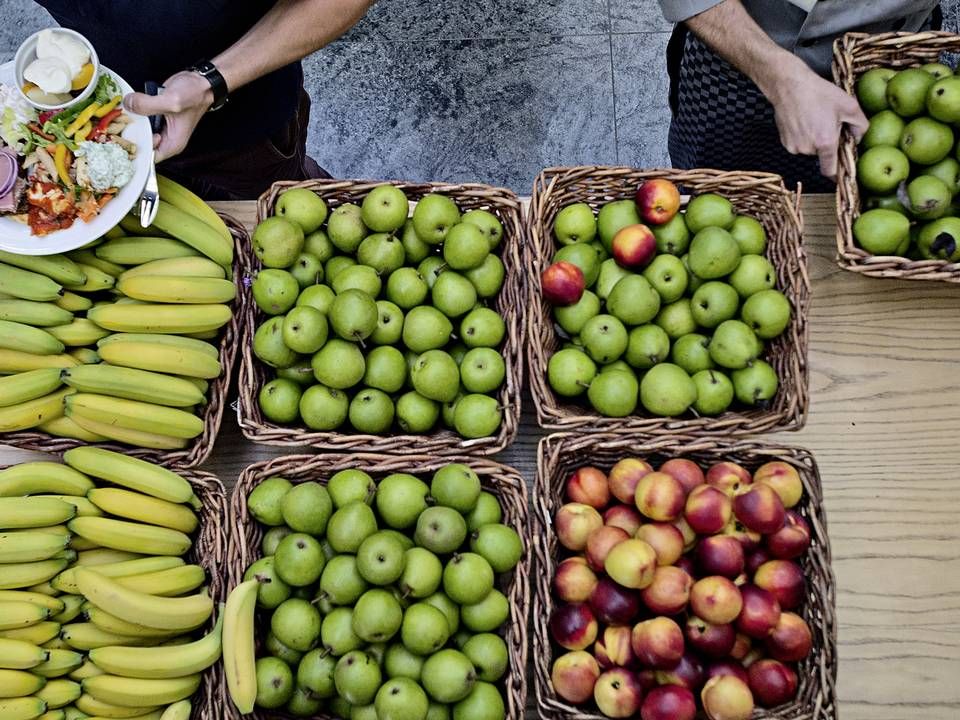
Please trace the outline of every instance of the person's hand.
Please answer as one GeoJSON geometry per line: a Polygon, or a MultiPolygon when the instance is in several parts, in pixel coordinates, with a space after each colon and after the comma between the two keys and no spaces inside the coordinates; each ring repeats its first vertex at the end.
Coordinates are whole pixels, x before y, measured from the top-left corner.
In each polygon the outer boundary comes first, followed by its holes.
{"type": "Polygon", "coordinates": [[[849,126],[858,143],[870,124],[855,99],[833,84],[814,73],[801,60],[781,74],[777,83],[768,95],[774,107],[777,128],[784,148],[792,154],[818,155],[821,174],[835,181],[837,171],[837,154],[840,131],[844,124],[849,126]]]}
{"type": "Polygon", "coordinates": [[[165,127],[161,134],[153,135],[157,163],[183,152],[198,123],[213,103],[213,94],[209,82],[197,73],[185,71],[171,76],[164,84],[161,94],[156,96],[147,95],[143,93],[131,93],[124,98],[124,105],[129,111],[143,115],[163,115],[165,119],[165,127]]]}

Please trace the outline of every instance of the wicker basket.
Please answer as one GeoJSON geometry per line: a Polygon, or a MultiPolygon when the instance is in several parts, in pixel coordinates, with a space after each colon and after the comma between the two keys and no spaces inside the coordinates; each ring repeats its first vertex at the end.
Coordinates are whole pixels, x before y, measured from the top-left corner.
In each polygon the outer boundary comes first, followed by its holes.
{"type": "Polygon", "coordinates": [[[528,334],[527,355],[531,389],[539,425],[552,430],[633,431],[652,433],[749,434],[779,430],[797,430],[804,425],[809,404],[807,359],[810,286],[803,243],[799,195],[786,190],[779,176],[762,173],[726,172],[711,170],[638,170],[622,167],[578,167],[545,169],[536,180],[531,201],[526,265],[528,277],[528,334]],[[613,200],[631,197],[640,182],[653,178],[667,178],[689,193],[718,192],[731,200],[738,212],[752,215],[762,222],[768,235],[767,255],[776,267],[779,287],[791,301],[793,309],[790,325],[780,337],[769,343],[766,358],[777,372],[781,385],[769,408],[729,411],[715,417],[696,417],[692,413],[676,419],[651,416],[638,406],[637,414],[622,418],[606,418],[585,405],[562,400],[550,388],[546,374],[549,357],[561,346],[549,305],[541,296],[538,278],[554,254],[553,223],[560,208],[575,202],[584,202],[595,208],[613,200]]]}
{"type": "Polygon", "coordinates": [[[727,459],[737,462],[752,470],[770,460],[784,460],[799,469],[805,492],[796,509],[809,523],[812,543],[802,562],[808,585],[808,597],[800,613],[810,626],[814,636],[813,651],[800,665],[798,675],[801,682],[794,702],[773,709],[755,711],[753,718],[775,718],[779,720],[837,720],[835,585],[818,468],[810,452],[803,449],[751,442],[677,436],[670,438],[626,437],[610,434],[576,435],[561,432],[541,440],[538,451],[538,473],[533,495],[532,548],[535,560],[533,611],[533,657],[537,659],[535,667],[535,694],[540,717],[545,719],[604,720],[604,716],[590,708],[571,705],[554,693],[550,677],[553,651],[546,620],[554,609],[551,585],[560,548],[552,529],[554,514],[563,503],[564,482],[573,470],[588,463],[607,472],[618,460],[628,456],[643,457],[656,464],[671,457],[683,456],[704,465],[727,459]]]}
{"type": "MultiPolygon", "coordinates": [[[[499,250],[506,270],[506,279],[496,302],[496,308],[506,322],[506,336],[501,350],[506,366],[506,380],[498,396],[503,412],[503,420],[497,436],[466,440],[450,430],[439,429],[430,434],[408,435],[402,434],[370,435],[347,432],[325,432],[313,431],[303,426],[284,426],[275,424],[262,416],[257,400],[258,391],[267,381],[267,369],[252,353],[252,340],[256,327],[265,319],[248,290],[242,332],[238,420],[244,436],[256,442],[287,447],[310,447],[327,450],[356,450],[388,453],[409,451],[425,454],[454,454],[491,455],[510,445],[516,437],[520,416],[522,372],[522,334],[525,327],[523,302],[526,297],[520,263],[523,228],[521,221],[521,204],[516,195],[508,190],[477,184],[453,184],[394,182],[413,201],[435,191],[453,198],[462,210],[485,209],[495,214],[504,226],[504,237],[499,250]]],[[[291,187],[308,187],[322,197],[331,208],[350,202],[359,202],[381,182],[350,180],[337,181],[315,180],[299,183],[278,181],[259,199],[258,220],[270,216],[280,193],[291,187]]],[[[254,262],[253,273],[260,269],[259,262],[254,262]]]]}
{"type": "MultiPolygon", "coordinates": [[[[261,525],[248,514],[246,500],[249,494],[258,483],[271,476],[280,475],[294,483],[312,480],[325,484],[332,474],[344,469],[361,469],[376,478],[397,472],[425,475],[432,473],[449,462],[462,462],[470,465],[479,476],[484,489],[497,496],[503,510],[503,522],[514,528],[527,543],[528,536],[528,505],[526,485],[521,475],[514,469],[489,460],[454,456],[439,458],[416,454],[397,456],[357,453],[284,456],[248,466],[240,475],[230,505],[228,567],[231,588],[239,584],[248,565],[260,557],[260,544],[263,533],[261,525]]],[[[507,720],[519,720],[523,717],[527,691],[527,626],[530,601],[530,555],[528,546],[509,579],[499,587],[509,600],[510,614],[505,636],[509,657],[509,669],[499,685],[504,696],[507,720]]],[[[258,720],[266,720],[280,715],[259,710],[252,715],[258,720]]],[[[222,705],[232,707],[224,684],[221,689],[222,705]]],[[[323,714],[319,718],[332,720],[333,716],[323,714]]]]}
{"type": "MultiPolygon", "coordinates": [[[[223,570],[227,546],[226,515],[227,503],[225,490],[221,481],[211,473],[188,469],[176,469],[177,473],[191,484],[202,506],[199,512],[199,527],[192,547],[185,557],[186,562],[200,565],[206,570],[208,592],[217,604],[226,601],[227,578],[223,570]]],[[[221,710],[222,696],[220,688],[225,685],[222,663],[218,662],[203,672],[202,682],[196,694],[191,698],[193,708],[191,717],[197,720],[235,720],[239,717],[232,705],[221,710]]],[[[219,608],[204,627],[204,632],[212,630],[219,608]]],[[[0,470],[10,466],[3,465],[0,470]]]]}
{"type": "MultiPolygon", "coordinates": [[[[853,223],[860,213],[861,203],[856,176],[858,149],[854,137],[845,126],[840,139],[836,197],[837,213],[837,262],[841,268],[868,276],[917,280],[929,280],[960,283],[960,263],[949,263],[943,260],[912,260],[902,256],[873,256],[855,244],[852,229],[853,223]]],[[[853,96],[857,79],[867,70],[877,67],[901,68],[939,61],[942,53],[960,53],[960,34],[930,31],[917,33],[886,33],[880,34],[848,33],[834,44],[833,78],[841,88],[853,96]]]]}
{"type": "MultiPolygon", "coordinates": [[[[202,412],[203,432],[182,449],[174,450],[161,450],[142,448],[115,443],[97,443],[98,446],[156,462],[180,468],[192,468],[201,465],[211,453],[220,427],[237,352],[237,341],[246,293],[239,287],[237,296],[233,303],[233,318],[223,329],[219,343],[220,360],[222,367],[221,375],[211,382],[207,394],[207,403],[202,412]]],[[[74,439],[58,437],[33,429],[14,433],[0,434],[0,444],[31,450],[54,453],[61,453],[71,448],[91,443],[74,439]]],[[[228,215],[220,213],[234,237],[234,257],[233,274],[235,278],[243,277],[245,264],[243,254],[249,246],[249,238],[242,224],[228,215]]]]}

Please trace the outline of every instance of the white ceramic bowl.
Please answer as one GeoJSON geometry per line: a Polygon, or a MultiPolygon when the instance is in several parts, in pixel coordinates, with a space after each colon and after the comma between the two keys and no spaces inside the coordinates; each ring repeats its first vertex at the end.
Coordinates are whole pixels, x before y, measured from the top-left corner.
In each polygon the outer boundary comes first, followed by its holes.
{"type": "Polygon", "coordinates": [[[90,96],[96,86],[100,73],[100,65],[98,55],[89,40],[79,33],[69,29],[56,27],[50,28],[53,32],[69,35],[81,42],[90,50],[90,61],[93,65],[94,71],[90,81],[85,89],[81,93],[66,104],[49,105],[32,100],[23,92],[25,70],[36,58],[36,48],[40,31],[28,37],[19,47],[14,57],[14,68],[17,89],[21,96],[32,106],[40,110],[47,110],[66,109],[84,100],[90,96]]]}

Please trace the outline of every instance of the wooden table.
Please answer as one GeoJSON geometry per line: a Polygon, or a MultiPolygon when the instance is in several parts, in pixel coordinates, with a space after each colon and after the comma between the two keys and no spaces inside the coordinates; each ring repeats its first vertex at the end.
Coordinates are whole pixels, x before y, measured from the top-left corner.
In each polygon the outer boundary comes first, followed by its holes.
{"type": "MultiPolygon", "coordinates": [[[[801,433],[784,433],[780,441],[807,446],[816,454],[822,473],[838,591],[841,717],[845,720],[904,720],[921,716],[926,720],[958,720],[960,712],[960,480],[960,291],[946,284],[876,280],[841,271],[834,263],[834,205],[832,196],[815,196],[804,199],[807,244],[813,288],[810,359],[812,406],[807,426],[801,433]]],[[[249,444],[240,434],[235,418],[228,413],[207,470],[217,473],[229,486],[247,464],[284,453],[279,449],[249,444]]],[[[531,483],[535,472],[535,446],[540,436],[527,397],[520,437],[499,459],[518,468],[531,483]]],[[[250,226],[255,220],[253,202],[214,204],[250,226]]],[[[0,464],[26,459],[30,454],[0,447],[0,464]]]]}

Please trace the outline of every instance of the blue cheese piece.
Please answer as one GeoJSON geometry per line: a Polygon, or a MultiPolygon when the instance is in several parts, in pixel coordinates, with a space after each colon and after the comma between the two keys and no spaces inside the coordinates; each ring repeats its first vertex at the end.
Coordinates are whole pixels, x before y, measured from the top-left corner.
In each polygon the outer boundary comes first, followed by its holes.
{"type": "Polygon", "coordinates": [[[134,165],[125,149],[114,143],[100,143],[88,141],[84,141],[80,145],[76,156],[85,158],[85,172],[87,183],[92,189],[102,192],[114,187],[120,188],[127,184],[132,178],[134,173],[134,165]]]}

